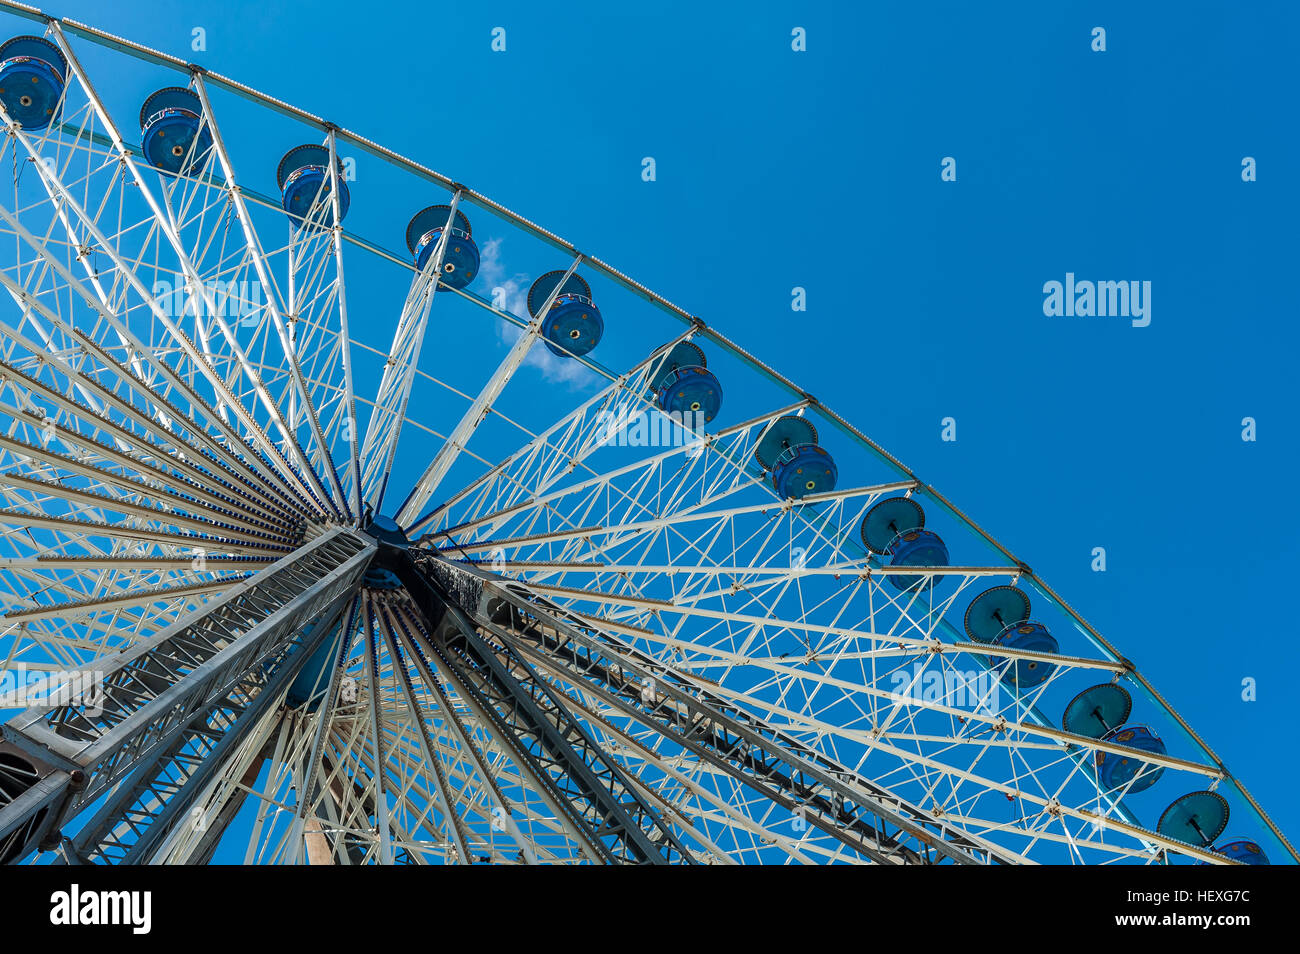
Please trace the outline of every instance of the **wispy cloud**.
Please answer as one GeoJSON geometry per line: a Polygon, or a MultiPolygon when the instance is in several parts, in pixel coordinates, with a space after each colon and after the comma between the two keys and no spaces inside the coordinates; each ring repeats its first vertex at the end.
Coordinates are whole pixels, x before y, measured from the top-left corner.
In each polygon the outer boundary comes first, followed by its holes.
{"type": "MultiPolygon", "coordinates": [[[[527,291],[531,284],[528,275],[521,273],[510,273],[502,259],[503,238],[492,238],[483,243],[480,252],[479,276],[489,289],[489,297],[494,303],[517,316],[527,319],[527,291]]],[[[576,359],[554,355],[540,339],[530,349],[524,360],[525,365],[538,369],[547,381],[564,385],[574,392],[596,384],[599,378],[576,359]]],[[[498,322],[498,337],[506,347],[513,346],[521,336],[523,330],[507,322],[498,322]]]]}

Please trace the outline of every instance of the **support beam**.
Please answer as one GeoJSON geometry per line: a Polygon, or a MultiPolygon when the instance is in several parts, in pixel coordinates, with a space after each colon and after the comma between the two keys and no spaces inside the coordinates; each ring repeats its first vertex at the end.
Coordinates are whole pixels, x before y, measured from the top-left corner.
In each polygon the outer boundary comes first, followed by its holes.
{"type": "MultiPolygon", "coordinates": [[[[3,726],[6,741],[84,781],[80,790],[71,794],[59,811],[60,822],[169,748],[198,716],[229,695],[255,671],[273,675],[301,647],[314,622],[335,611],[339,601],[353,594],[376,549],[372,539],[337,527],[232,588],[197,611],[113,658],[106,666],[100,660],[83,667],[87,675],[101,678],[99,690],[82,698],[31,707],[3,726]]],[[[19,811],[16,800],[0,810],[0,831],[11,825],[19,811]]]]}
{"type": "Polygon", "coordinates": [[[508,647],[490,644],[476,631],[474,622],[433,583],[408,557],[393,565],[432,634],[430,647],[494,721],[499,732],[514,741],[522,759],[554,780],[609,863],[692,863],[692,854],[614,762],[522,658],[508,647]]]}
{"type": "Polygon", "coordinates": [[[165,748],[110,794],[92,819],[82,827],[72,842],[72,854],[83,863],[137,864],[149,862],[153,851],[235,751],[272,709],[280,705],[286,692],[322,641],[332,638],[353,595],[344,591],[304,634],[287,659],[268,661],[248,671],[229,695],[196,712],[165,748]]]}
{"type": "Polygon", "coordinates": [[[552,663],[623,714],[665,735],[707,763],[790,810],[802,808],[808,823],[847,845],[867,859],[884,863],[994,863],[1020,860],[941,820],[732,706],[705,688],[606,633],[585,631],[566,618],[567,612],[483,571],[421,553],[414,560],[444,591],[456,594],[458,608],[527,658],[552,663]],[[509,606],[509,624],[503,627],[493,622],[487,607],[496,600],[509,606]]]}

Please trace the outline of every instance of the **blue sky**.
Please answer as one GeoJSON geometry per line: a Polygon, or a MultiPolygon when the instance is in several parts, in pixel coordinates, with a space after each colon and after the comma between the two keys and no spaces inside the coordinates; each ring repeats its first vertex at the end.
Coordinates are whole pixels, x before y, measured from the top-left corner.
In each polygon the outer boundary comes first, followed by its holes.
{"type": "Polygon", "coordinates": [[[1290,4],[1003,3],[860,4],[827,2],[731,4],[484,3],[452,8],[395,0],[370,8],[334,3],[61,0],[51,11],[201,63],[423,161],[570,239],[714,324],[857,424],[1029,563],[1143,670],[1290,834],[1300,830],[1291,742],[1299,648],[1285,614],[1300,545],[1300,506],[1288,491],[1296,460],[1294,268],[1297,134],[1291,121],[1300,15],[1290,4]],[[1042,285],[1070,273],[1081,279],[1151,281],[1152,324],[1140,329],[1121,319],[1045,317],[1042,285]],[[807,288],[808,313],[790,313],[791,286],[807,288]],[[807,52],[791,51],[791,28],[807,29],[807,52]],[[1092,548],[1106,547],[1108,571],[1090,570],[1092,548]],[[506,28],[507,52],[491,51],[491,29],[506,28]],[[942,158],[956,158],[957,181],[940,181],[942,158]],[[942,442],[940,420],[956,418],[958,440],[942,442]],[[642,157],[656,158],[657,181],[641,181],[642,157]],[[1243,417],[1257,419],[1258,441],[1241,440],[1243,417]],[[1257,159],[1258,181],[1241,181],[1245,156],[1257,159]],[[192,28],[205,29],[207,51],[190,51],[192,28]],[[1089,48],[1096,26],[1106,29],[1106,52],[1089,48]],[[1244,678],[1257,679],[1257,701],[1242,701],[1244,678]]]}

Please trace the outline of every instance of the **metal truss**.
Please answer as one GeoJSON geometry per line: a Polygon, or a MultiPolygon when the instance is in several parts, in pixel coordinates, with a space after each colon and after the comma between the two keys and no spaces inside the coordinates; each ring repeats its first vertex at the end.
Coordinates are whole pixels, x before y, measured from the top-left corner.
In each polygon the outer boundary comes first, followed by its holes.
{"type": "MultiPolygon", "coordinates": [[[[301,641],[286,659],[275,658],[254,666],[226,697],[216,700],[171,737],[158,755],[141,763],[132,776],[116,788],[63,852],[66,859],[85,863],[135,863],[149,859],[155,847],[177,821],[192,822],[186,815],[192,801],[233,752],[274,711],[282,705],[287,691],[322,640],[328,640],[343,621],[341,611],[332,616],[328,610],[314,622],[298,624],[303,627],[301,641]]],[[[345,592],[334,603],[346,602],[351,597],[345,592]]]]}
{"type": "MultiPolygon", "coordinates": [[[[322,616],[330,619],[353,594],[374,549],[374,543],[338,527],[212,601],[202,611],[122,653],[103,671],[100,691],[74,704],[33,707],[4,724],[4,740],[43,761],[60,767],[65,789],[58,817],[67,818],[134,771],[135,777],[117,789],[73,849],[78,855],[109,850],[100,841],[129,858],[129,848],[148,844],[153,832],[140,839],[146,809],[161,792],[159,778],[188,758],[214,753],[226,733],[237,740],[243,717],[256,717],[310,650],[321,631],[311,625],[322,616]]],[[[186,780],[167,779],[173,796],[159,811],[158,825],[172,820],[186,799],[178,796],[186,780]]],[[[19,797],[0,812],[0,832],[11,827],[10,812],[21,813],[19,797]]],[[[51,812],[50,827],[57,827],[57,817],[51,812]]]]}
{"type": "Polygon", "coordinates": [[[510,658],[532,657],[538,666],[556,674],[673,740],[676,744],[785,807],[802,811],[810,822],[874,862],[928,863],[938,857],[970,864],[1005,860],[995,849],[975,841],[883,791],[723,701],[603,632],[599,641],[575,626],[570,615],[520,588],[494,583],[483,575],[432,557],[420,556],[419,565],[458,597],[461,611],[474,613],[478,624],[500,640],[495,652],[510,658]],[[486,614],[492,605],[507,627],[493,624],[486,614]]]}
{"type": "Polygon", "coordinates": [[[547,789],[553,803],[568,808],[569,819],[581,830],[583,844],[599,862],[673,863],[692,858],[618,766],[607,760],[597,743],[565,707],[559,696],[542,682],[532,668],[511,646],[491,643],[479,634],[460,606],[450,605],[428,578],[408,565],[400,573],[408,592],[431,625],[434,635],[426,644],[477,711],[489,719],[531,773],[547,789]]]}

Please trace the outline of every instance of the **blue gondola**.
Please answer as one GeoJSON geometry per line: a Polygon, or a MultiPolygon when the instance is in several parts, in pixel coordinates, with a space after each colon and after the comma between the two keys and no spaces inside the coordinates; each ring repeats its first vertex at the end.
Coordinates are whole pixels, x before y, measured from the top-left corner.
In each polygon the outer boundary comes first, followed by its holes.
{"type": "Polygon", "coordinates": [[[659,365],[650,383],[650,389],[661,409],[672,415],[685,426],[694,430],[714,419],[720,409],[722,398],[721,385],[715,375],[709,371],[703,351],[692,343],[683,341],[675,345],[659,365]]]}
{"type": "Polygon", "coordinates": [[[682,422],[685,426],[698,430],[699,425],[712,421],[720,410],[722,395],[720,383],[712,373],[701,367],[682,367],[671,372],[657,393],[657,400],[661,408],[682,422]]]}
{"type": "Polygon", "coordinates": [[[1100,739],[1125,723],[1132,711],[1132,698],[1128,691],[1116,683],[1103,683],[1083,690],[1066,706],[1062,719],[1062,726],[1065,731],[1092,739],[1100,739]]]}
{"type": "Polygon", "coordinates": [[[202,121],[201,101],[193,91],[183,87],[169,87],[157,91],[145,100],[140,115],[142,134],[141,148],[148,163],[163,172],[172,175],[190,175],[202,168],[213,145],[211,133],[202,121]]]}
{"type": "MultiPolygon", "coordinates": [[[[329,171],[329,148],[320,145],[308,144],[290,149],[281,160],[277,169],[277,182],[283,193],[282,207],[297,225],[332,227],[336,224],[334,220],[329,171]]],[[[344,180],[341,163],[336,168],[338,187],[339,221],[346,217],[350,202],[349,190],[344,180]]]]}
{"type": "Polygon", "coordinates": [[[1224,832],[1230,813],[1228,803],[1222,796],[1210,791],[1196,791],[1182,796],[1169,805],[1162,814],[1157,825],[1157,833],[1192,846],[1208,847],[1224,832]]]}
{"type": "MultiPolygon", "coordinates": [[[[879,501],[864,515],[860,529],[863,542],[874,553],[890,556],[890,566],[945,566],[949,564],[949,553],[942,539],[932,531],[924,529],[925,518],[923,509],[915,500],[905,497],[894,497],[879,501]]],[[[928,583],[932,587],[943,583],[943,577],[926,577],[919,575],[889,575],[889,582],[897,589],[907,591],[928,583]]]]}
{"type": "MultiPolygon", "coordinates": [[[[480,264],[480,252],[472,237],[472,231],[468,218],[458,209],[450,230],[440,269],[440,278],[443,284],[456,289],[466,288],[478,273],[480,264]]],[[[450,205],[434,205],[421,210],[411,219],[406,231],[407,247],[415,257],[416,267],[422,270],[434,253],[451,214],[450,205]]]]}
{"type": "Polygon", "coordinates": [[[818,445],[804,444],[787,448],[778,458],[772,474],[773,484],[779,496],[791,499],[801,499],[809,495],[828,492],[834,489],[838,475],[837,466],[827,451],[818,445]]]}
{"type": "Polygon", "coordinates": [[[764,470],[772,471],[781,453],[788,448],[804,444],[818,444],[818,436],[815,426],[806,418],[793,415],[786,415],[775,420],[766,428],[755,446],[754,459],[764,470]]]}
{"type": "Polygon", "coordinates": [[[791,499],[801,499],[807,495],[833,491],[839,472],[831,455],[817,444],[817,432],[812,423],[805,418],[787,414],[770,424],[758,441],[754,453],[755,460],[766,470],[771,472],[774,489],[780,497],[791,499]]]}
{"type": "MultiPolygon", "coordinates": [[[[1139,756],[1101,751],[1096,751],[1095,764],[1099,780],[1106,791],[1114,792],[1127,787],[1126,791],[1130,794],[1144,791],[1156,783],[1164,772],[1164,766],[1156,766],[1142,760],[1139,756]]],[[[1166,754],[1166,748],[1162,740],[1149,727],[1142,725],[1125,725],[1117,727],[1101,737],[1101,741],[1121,745],[1134,750],[1160,755],[1166,754]]]]}
{"type": "MultiPolygon", "coordinates": [[[[590,288],[584,279],[575,274],[569,276],[554,298],[542,321],[541,334],[549,350],[559,356],[581,356],[590,352],[599,342],[603,334],[603,319],[591,296],[590,288]]],[[[564,271],[558,270],[541,275],[531,286],[527,298],[529,313],[536,319],[548,298],[564,276],[564,271]]]]}
{"type": "Polygon", "coordinates": [[[9,116],[26,130],[42,130],[49,126],[56,114],[65,88],[67,72],[66,60],[56,45],[40,37],[26,35],[11,38],[0,46],[0,100],[9,116]]]}
{"type": "Polygon", "coordinates": [[[986,590],[975,598],[967,608],[964,618],[964,628],[971,641],[982,643],[991,643],[1006,630],[1029,620],[1031,605],[1028,595],[1017,587],[1002,585],[986,590]]]}
{"type": "MultiPolygon", "coordinates": [[[[993,641],[995,645],[1027,651],[1053,654],[1059,652],[1059,644],[1043,624],[1030,620],[1005,630],[993,641]]],[[[1002,678],[1020,689],[1028,689],[1038,686],[1048,678],[1056,668],[1055,664],[1041,660],[1027,659],[1017,659],[1007,669],[1002,678]]],[[[997,668],[1008,660],[996,656],[989,661],[997,668]]]]}
{"type": "Polygon", "coordinates": [[[1258,844],[1249,840],[1240,839],[1227,842],[1215,847],[1213,850],[1217,853],[1237,862],[1249,865],[1270,865],[1269,860],[1258,844]]]}

